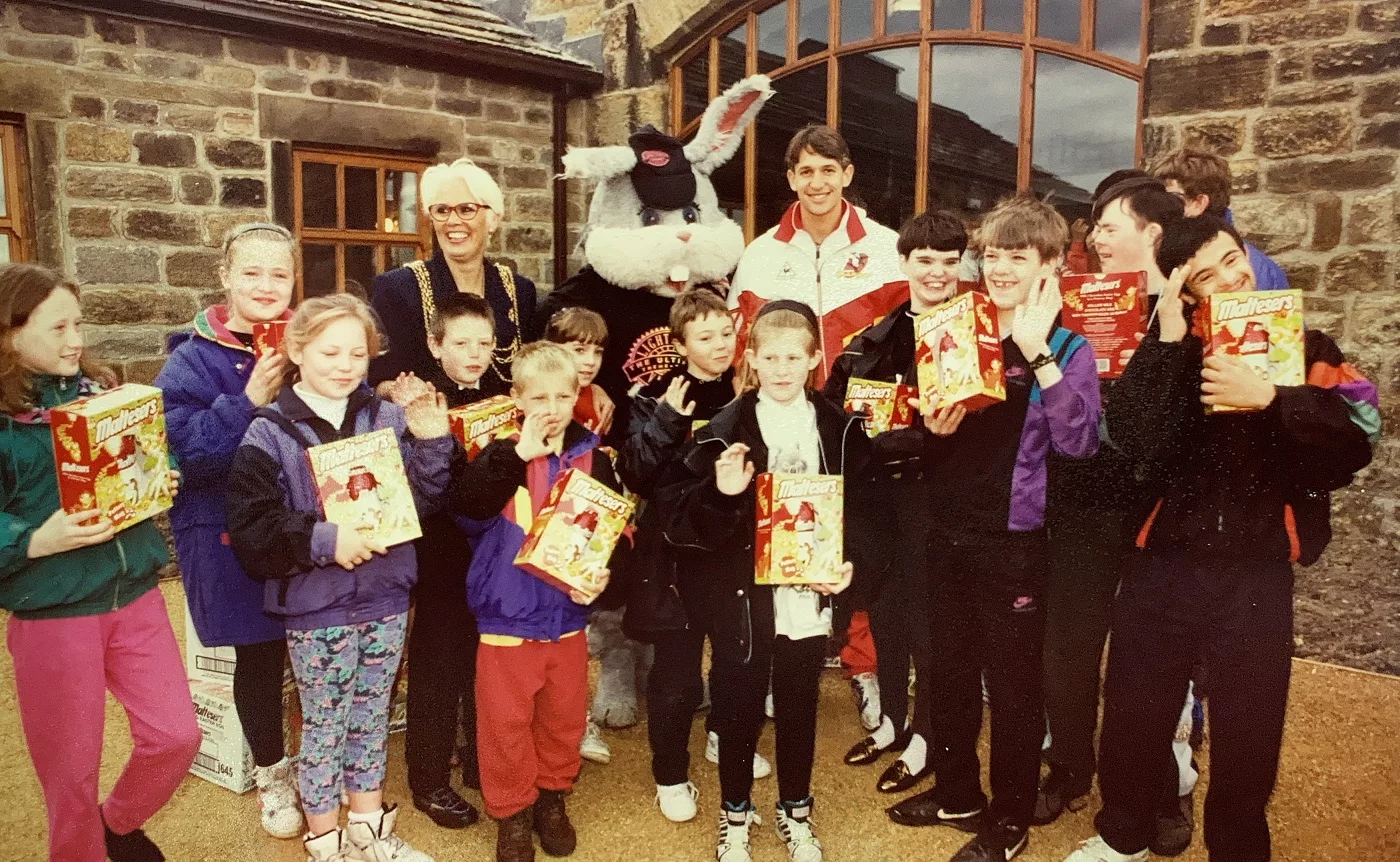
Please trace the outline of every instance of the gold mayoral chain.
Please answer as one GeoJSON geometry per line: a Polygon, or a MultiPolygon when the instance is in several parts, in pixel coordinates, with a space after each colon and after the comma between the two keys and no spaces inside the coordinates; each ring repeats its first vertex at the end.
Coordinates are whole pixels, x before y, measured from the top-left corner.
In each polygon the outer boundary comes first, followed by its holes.
{"type": "MultiPolygon", "coordinates": [[[[496,268],[509,300],[508,318],[513,325],[514,331],[510,345],[504,348],[496,347],[493,353],[494,360],[503,379],[509,381],[509,365],[521,345],[521,331],[518,313],[517,293],[513,275],[508,266],[499,262],[491,262],[496,268]]],[[[424,322],[425,334],[431,331],[431,321],[436,311],[432,291],[431,281],[426,262],[419,260],[410,262],[407,266],[414,275],[419,288],[424,322]]]]}

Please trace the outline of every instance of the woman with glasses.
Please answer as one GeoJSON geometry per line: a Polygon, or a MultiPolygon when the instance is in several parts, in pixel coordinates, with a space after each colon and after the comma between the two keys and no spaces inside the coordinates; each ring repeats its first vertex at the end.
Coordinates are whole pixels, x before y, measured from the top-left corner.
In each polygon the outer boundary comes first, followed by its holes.
{"type": "Polygon", "coordinates": [[[371,286],[371,304],[382,322],[389,350],[372,362],[368,381],[376,387],[409,372],[447,392],[452,385],[428,347],[428,327],[438,301],[459,292],[482,296],[492,308],[495,319],[496,349],[486,383],[507,381],[510,362],[520,345],[539,337],[533,326],[537,296],[533,282],[501,262],[486,260],[485,253],[491,237],[500,227],[504,214],[504,198],[492,175],[465,157],[450,164],[439,164],[426,169],[420,182],[419,195],[434,230],[434,253],[428,261],[417,261],[378,275],[371,286]]]}
{"type": "MultiPolygon", "coordinates": [[[[383,273],[372,282],[371,300],[388,340],[388,352],[372,360],[368,381],[383,391],[402,375],[411,374],[434,385],[453,407],[507,391],[510,363],[521,344],[535,339],[536,293],[533,281],[484,256],[491,237],[500,227],[504,213],[502,192],[490,174],[467,158],[427,168],[419,184],[420,199],[434,229],[434,256],[383,273]],[[494,319],[495,345],[486,369],[473,388],[463,387],[450,378],[433,354],[458,350],[442,338],[429,346],[434,313],[440,306],[449,317],[462,304],[452,298],[462,292],[484,298],[494,319]]],[[[413,804],[443,828],[463,828],[477,821],[479,813],[450,786],[450,765],[458,736],[459,716],[468,743],[461,752],[463,784],[477,788],[474,685],[477,636],[475,621],[466,605],[465,576],[470,554],[466,539],[445,514],[426,519],[418,545],[419,577],[413,592],[415,615],[407,649],[408,707],[406,758],[413,804]]]]}
{"type": "Polygon", "coordinates": [[[232,646],[237,654],[232,687],[236,710],[254,759],[262,827],[275,838],[299,838],[304,827],[293,772],[283,746],[283,684],[287,651],[282,622],[264,613],[263,584],[250,579],[234,557],[227,536],[225,505],[229,467],[255,412],[277,398],[287,365],[282,352],[255,350],[253,326],[286,319],[295,281],[296,247],[291,233],[278,224],[248,223],[231,229],[225,239],[220,274],[226,301],[198,312],[190,329],[172,334],[168,347],[169,358],[154,382],[163,390],[168,439],[185,479],[169,517],[190,615],[201,643],[207,647],[232,646]]]}

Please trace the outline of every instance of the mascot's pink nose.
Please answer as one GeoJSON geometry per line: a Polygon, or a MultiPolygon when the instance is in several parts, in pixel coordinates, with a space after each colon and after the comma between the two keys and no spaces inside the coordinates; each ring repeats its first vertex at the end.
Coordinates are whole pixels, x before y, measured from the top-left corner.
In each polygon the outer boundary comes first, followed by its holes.
{"type": "Polygon", "coordinates": [[[688,242],[692,235],[690,231],[686,230],[681,230],[683,231],[678,231],[676,235],[679,240],[683,242],[688,242]]]}

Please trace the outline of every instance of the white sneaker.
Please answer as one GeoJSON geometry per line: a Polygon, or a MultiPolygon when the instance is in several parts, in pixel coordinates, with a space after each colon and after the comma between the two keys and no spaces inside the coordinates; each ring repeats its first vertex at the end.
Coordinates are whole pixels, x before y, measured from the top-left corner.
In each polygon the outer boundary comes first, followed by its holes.
{"type": "Polygon", "coordinates": [[[699,792],[692,782],[666,786],[656,785],[656,801],[666,819],[677,823],[686,822],[694,818],[698,812],[696,802],[699,792]]]}
{"type": "Polygon", "coordinates": [[[765,697],[764,710],[765,717],[769,720],[773,720],[775,717],[775,710],[773,696],[770,688],[770,690],[765,697]]]}
{"type": "Polygon", "coordinates": [[[609,746],[603,736],[599,725],[590,719],[587,723],[584,735],[580,743],[579,753],[582,758],[591,762],[602,764],[609,764],[611,755],[609,746]]]}
{"type": "Polygon", "coordinates": [[[308,834],[303,837],[303,845],[307,852],[306,862],[344,862],[345,858],[344,834],[341,829],[337,828],[320,836],[313,837],[308,834]]]}
{"type": "Polygon", "coordinates": [[[1145,849],[1135,854],[1123,854],[1112,849],[1098,834],[1093,837],[1081,843],[1080,847],[1068,856],[1063,862],[1146,862],[1149,852],[1145,849]]]}
{"type": "Polygon", "coordinates": [[[810,803],[796,808],[790,813],[780,800],[776,806],[775,828],[780,838],[785,844],[790,862],[823,862],[822,846],[813,833],[810,816],[812,807],[810,803]]]}
{"type": "Polygon", "coordinates": [[[255,774],[262,827],[271,836],[281,839],[290,839],[300,836],[304,827],[304,821],[299,804],[294,773],[290,759],[284,757],[280,762],[268,767],[256,767],[255,774]]]}
{"type": "MultiPolygon", "coordinates": [[[[771,764],[764,756],[755,751],[753,765],[753,779],[767,778],[772,772],[771,764]]],[[[707,732],[707,739],[705,751],[705,756],[708,761],[715,764],[719,764],[719,738],[716,732],[707,732]]]]}
{"type": "Polygon", "coordinates": [[[761,820],[755,811],[750,809],[743,812],[732,812],[721,810],[719,822],[716,852],[716,862],[751,862],[750,847],[750,827],[754,824],[761,824],[761,820]]]}
{"type": "Polygon", "coordinates": [[[867,732],[872,732],[879,728],[882,714],[879,687],[876,673],[868,672],[854,675],[850,680],[850,684],[862,725],[867,732]]]}
{"type": "Polygon", "coordinates": [[[398,806],[385,808],[381,813],[377,824],[351,821],[345,829],[349,845],[345,853],[346,862],[433,862],[432,857],[413,848],[394,832],[398,806]]]}

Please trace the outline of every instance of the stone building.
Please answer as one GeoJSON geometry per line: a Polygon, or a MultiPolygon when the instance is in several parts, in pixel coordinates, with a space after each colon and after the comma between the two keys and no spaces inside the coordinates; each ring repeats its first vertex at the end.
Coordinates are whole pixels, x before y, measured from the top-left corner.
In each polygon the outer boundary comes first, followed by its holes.
{"type": "Polygon", "coordinates": [[[351,280],[366,287],[376,272],[431,251],[431,228],[416,208],[416,180],[426,165],[468,154],[493,173],[506,193],[506,218],[488,254],[500,256],[547,289],[556,279],[554,234],[564,232],[566,212],[553,187],[554,158],[567,134],[566,100],[592,92],[602,81],[592,64],[540,43],[532,34],[468,3],[455,15],[424,16],[415,4],[363,0],[338,6],[359,11],[330,18],[315,1],[269,0],[257,3],[200,3],[197,15],[181,3],[0,3],[0,147],[5,179],[0,221],[0,259],[29,259],[55,266],[85,284],[84,303],[92,345],[130,379],[149,380],[160,367],[165,336],[217,296],[219,247],[230,225],[272,218],[295,229],[301,246],[300,296],[335,291],[351,280]]]}
{"type": "MultiPolygon", "coordinates": [[[[1234,215],[1246,235],[1276,258],[1307,297],[1308,318],[1334,335],[1379,388],[1388,428],[1400,405],[1400,307],[1394,287],[1400,260],[1400,2],[1390,0],[459,0],[459,25],[422,28],[424,0],[346,0],[368,16],[360,24],[328,19],[317,0],[224,0],[229,14],[193,22],[185,0],[123,3],[4,3],[0,19],[0,111],[24,133],[30,160],[30,253],[94,284],[88,306],[102,346],[138,378],[154,371],[161,333],[185,320],[212,285],[213,247],[227,222],[259,213],[292,219],[292,166],[357,150],[423,159],[467,152],[498,169],[511,200],[501,252],[546,286],[578,265],[570,257],[589,191],[575,182],[549,185],[550,164],[562,141],[615,144],[645,121],[687,135],[709,97],[748,72],[770,73],[778,94],[761,115],[743,152],[714,176],[722,202],[752,236],[771,226],[789,196],[781,171],[781,143],[803,122],[835,121],[857,151],[856,195],[881,219],[891,223],[930,205],[982,211],[1008,190],[1031,189],[1076,217],[1102,175],[1186,143],[1229,157],[1235,177],[1234,215]],[[238,18],[254,6],[283,10],[272,28],[238,18]],[[145,19],[83,12],[99,6],[109,10],[141,10],[145,19]]],[[[1400,569],[1400,442],[1386,439],[1356,486],[1336,496],[1336,540],[1323,562],[1299,577],[1299,652],[1400,673],[1400,593],[1392,586],[1400,569]]],[[[315,264],[341,235],[298,228],[315,264]]],[[[360,251],[336,275],[371,269],[360,251]]]]}

